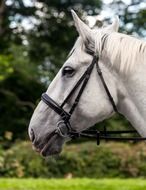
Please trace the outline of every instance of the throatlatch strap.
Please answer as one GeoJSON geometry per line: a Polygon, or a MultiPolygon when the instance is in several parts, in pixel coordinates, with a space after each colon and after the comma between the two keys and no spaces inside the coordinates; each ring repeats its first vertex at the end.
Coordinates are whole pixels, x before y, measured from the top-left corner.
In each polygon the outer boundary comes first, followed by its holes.
{"type": "Polygon", "coordinates": [[[98,61],[96,62],[96,66],[98,74],[99,75],[101,80],[106,92],[111,103],[115,112],[119,114],[120,114],[118,111],[118,110],[112,96],[107,86],[102,73],[101,69],[100,69],[98,61]]]}
{"type": "Polygon", "coordinates": [[[75,99],[75,101],[71,108],[69,112],[71,116],[72,114],[73,113],[75,109],[78,104],[82,94],[87,84],[89,79],[94,66],[97,60],[97,58],[98,57],[94,56],[91,64],[90,67],[89,66],[86,72],[85,78],[81,87],[78,94],[75,99]]]}
{"type": "Polygon", "coordinates": [[[76,84],[68,95],[63,102],[60,107],[63,108],[63,107],[68,101],[76,90],[84,79],[86,74],[86,71],[81,77],[79,80],[76,84]]]}

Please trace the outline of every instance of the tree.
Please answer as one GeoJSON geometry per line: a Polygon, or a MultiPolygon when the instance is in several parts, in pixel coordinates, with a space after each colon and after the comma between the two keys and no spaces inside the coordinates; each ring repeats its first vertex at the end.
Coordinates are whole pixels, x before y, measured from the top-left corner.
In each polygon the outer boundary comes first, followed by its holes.
{"type": "Polygon", "coordinates": [[[131,3],[128,4],[123,2],[122,0],[117,0],[119,1],[113,1],[110,5],[110,6],[114,11],[115,9],[116,14],[119,15],[120,19],[121,20],[123,21],[121,29],[124,33],[126,30],[126,33],[131,34],[140,35],[141,37],[145,37],[146,35],[146,31],[145,33],[146,27],[146,8],[145,0],[140,0],[142,1],[136,0],[131,0],[131,3]]]}
{"type": "Polygon", "coordinates": [[[84,8],[89,12],[90,6],[94,7],[98,4],[100,7],[101,2],[94,0],[83,1],[81,0],[72,2],[72,1],[51,0],[47,1],[39,1],[35,0],[32,4],[26,4],[24,0],[11,0],[7,1],[3,0],[0,3],[0,70],[0,127],[0,136],[5,138],[10,132],[12,135],[11,140],[15,140],[17,138],[24,139],[26,133],[31,115],[42,93],[45,89],[44,83],[45,79],[48,75],[50,81],[58,65],[62,63],[66,54],[66,50],[70,48],[76,34],[73,25],[69,9],[73,7],[76,9],[84,8]],[[33,21],[29,30],[25,27],[23,25],[24,20],[28,22],[33,21]]]}
{"type": "Polygon", "coordinates": [[[25,4],[23,0],[1,0],[0,3],[0,44],[0,52],[7,52],[9,51],[9,47],[11,43],[20,44],[18,45],[22,44],[23,36],[25,30],[21,24],[24,19],[29,18],[33,15],[34,15],[35,9],[35,7],[26,5],[25,4]]]}
{"type": "Polygon", "coordinates": [[[28,33],[27,37],[29,44],[29,54],[32,60],[40,64],[43,71],[49,70],[50,78],[47,80],[51,80],[54,75],[58,69],[64,61],[68,51],[71,49],[75,40],[77,34],[74,27],[70,11],[72,8],[78,12],[78,14],[85,14],[87,13],[92,14],[96,14],[100,12],[101,4],[102,4],[100,0],[78,0],[74,1],[66,0],[63,1],[59,0],[53,1],[55,0],[45,1],[39,0],[35,3],[38,9],[34,17],[38,19],[33,29],[28,33]]]}
{"type": "Polygon", "coordinates": [[[7,134],[11,132],[11,139],[8,140],[14,141],[16,139],[22,139],[26,138],[28,125],[29,125],[30,118],[35,108],[35,106],[39,100],[43,91],[45,91],[45,85],[39,81],[39,75],[37,69],[30,61],[27,55],[24,54],[25,50],[23,46],[13,46],[13,53],[8,55],[0,55],[0,136],[2,140],[7,139],[7,134]]]}

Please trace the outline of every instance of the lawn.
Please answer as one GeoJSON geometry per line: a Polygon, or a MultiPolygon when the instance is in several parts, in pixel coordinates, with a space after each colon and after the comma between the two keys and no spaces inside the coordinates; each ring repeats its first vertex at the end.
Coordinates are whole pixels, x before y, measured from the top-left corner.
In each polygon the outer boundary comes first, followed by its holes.
{"type": "Polygon", "coordinates": [[[142,179],[96,179],[89,179],[85,178],[81,179],[12,179],[8,178],[10,179],[0,179],[0,190],[146,190],[146,180],[142,179]]]}

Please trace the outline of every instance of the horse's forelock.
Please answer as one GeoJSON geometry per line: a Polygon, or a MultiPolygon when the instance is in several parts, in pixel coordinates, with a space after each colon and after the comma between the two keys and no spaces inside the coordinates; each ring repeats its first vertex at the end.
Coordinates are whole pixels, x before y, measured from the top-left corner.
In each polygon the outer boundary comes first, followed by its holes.
{"type": "Polygon", "coordinates": [[[80,49],[85,52],[93,52],[95,48],[95,44],[93,40],[86,39],[86,41],[82,41],[84,40],[80,37],[78,37],[73,47],[69,53],[68,57],[70,57],[74,52],[76,50],[80,49]]]}

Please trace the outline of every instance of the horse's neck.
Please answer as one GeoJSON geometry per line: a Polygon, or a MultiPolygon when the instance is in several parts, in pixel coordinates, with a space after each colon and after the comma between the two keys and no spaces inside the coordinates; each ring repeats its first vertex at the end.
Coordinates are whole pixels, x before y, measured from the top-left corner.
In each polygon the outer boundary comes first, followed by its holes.
{"type": "MultiPolygon", "coordinates": [[[[125,92],[123,96],[119,95],[118,99],[119,101],[118,106],[118,110],[126,117],[139,133],[142,136],[146,137],[146,74],[145,77],[143,72],[143,74],[138,73],[126,79],[125,82],[123,82],[125,92]]],[[[146,72],[146,67],[145,70],[146,72]]],[[[120,89],[119,90],[120,92],[120,89]]]]}
{"type": "MultiPolygon", "coordinates": [[[[121,70],[117,70],[116,64],[121,64],[120,61],[121,61],[119,56],[119,61],[117,58],[116,61],[118,62],[114,63],[110,63],[113,65],[113,69],[117,72],[117,77],[118,75],[117,81],[121,81],[122,87],[122,89],[118,88],[119,93],[118,102],[118,110],[126,117],[139,133],[142,136],[146,137],[146,65],[139,62],[137,66],[137,69],[134,70],[134,72],[127,73],[125,78],[125,75],[119,74],[121,70]]],[[[111,52],[107,52],[107,54],[111,54],[111,52]]],[[[112,61],[109,57],[109,61],[111,62],[112,61]]]]}
{"type": "Polygon", "coordinates": [[[133,75],[131,74],[127,80],[127,85],[126,83],[128,94],[129,92],[129,95],[134,102],[137,108],[140,112],[142,117],[146,120],[146,66],[143,65],[141,68],[137,69],[137,70],[133,75]]]}

